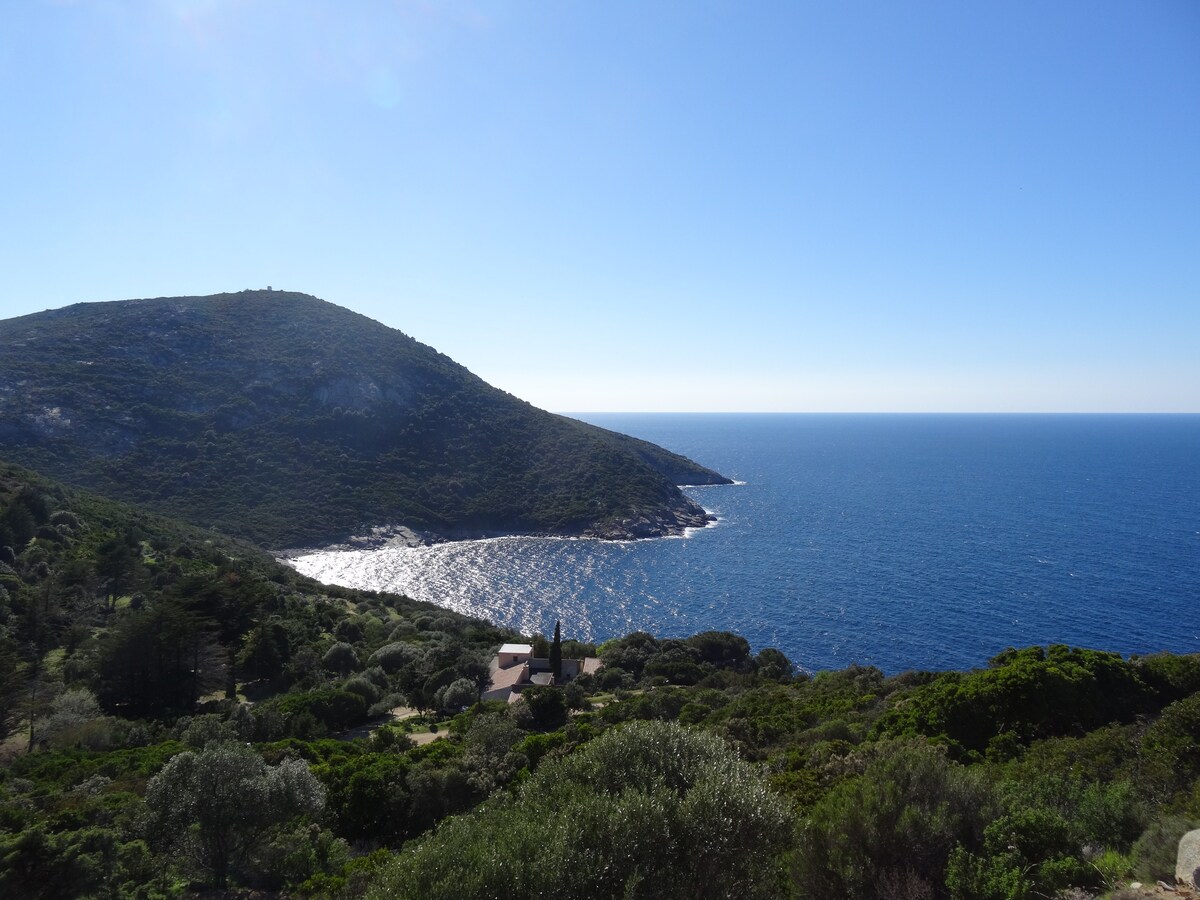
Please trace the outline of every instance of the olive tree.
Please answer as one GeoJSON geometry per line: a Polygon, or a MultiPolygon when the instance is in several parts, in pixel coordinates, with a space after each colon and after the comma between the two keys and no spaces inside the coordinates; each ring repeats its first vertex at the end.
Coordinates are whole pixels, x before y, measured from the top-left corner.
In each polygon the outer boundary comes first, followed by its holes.
{"type": "Polygon", "coordinates": [[[622,898],[747,898],[777,896],[781,887],[781,855],[791,836],[791,820],[785,804],[765,786],[759,775],[717,737],[664,722],[636,722],[610,731],[566,757],[546,761],[514,796],[502,793],[471,814],[445,820],[435,833],[405,851],[377,880],[367,897],[461,900],[502,896],[622,898]]]}
{"type": "Polygon", "coordinates": [[[107,730],[102,728],[99,733],[87,731],[90,725],[102,724],[103,714],[93,693],[85,688],[67,688],[51,702],[49,716],[35,725],[38,743],[54,746],[86,746],[90,749],[100,749],[107,741],[107,730]]]}
{"type": "Polygon", "coordinates": [[[460,678],[435,692],[433,701],[436,708],[442,713],[456,713],[478,701],[480,693],[475,683],[465,678],[460,678]]]}
{"type": "Polygon", "coordinates": [[[322,664],[325,669],[345,675],[359,668],[359,661],[353,647],[348,642],[340,641],[331,646],[322,657],[322,664]]]}
{"type": "Polygon", "coordinates": [[[272,828],[302,814],[314,815],[324,807],[325,791],[303,760],[292,759],[270,767],[248,746],[233,743],[211,744],[198,752],[185,752],[173,757],[147,785],[146,801],[152,815],[153,834],[184,855],[221,887],[225,885],[232,869],[257,847],[272,828]]]}

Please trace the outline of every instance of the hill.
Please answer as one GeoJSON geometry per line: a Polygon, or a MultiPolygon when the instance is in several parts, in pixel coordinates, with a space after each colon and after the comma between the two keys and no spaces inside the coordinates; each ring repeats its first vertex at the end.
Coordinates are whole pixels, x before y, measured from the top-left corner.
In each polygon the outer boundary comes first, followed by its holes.
{"type": "Polygon", "coordinates": [[[439,352],[370,319],[308,295],[277,291],[247,291],[235,294],[81,304],[0,322],[0,455],[50,475],[190,522],[277,548],[331,543],[379,526],[401,525],[436,538],[509,532],[644,537],[673,533],[705,522],[705,513],[675,487],[681,483],[727,483],[723,476],[657,446],[538,409],[488,384],[439,352]]]}
{"type": "Polygon", "coordinates": [[[323,586],[299,574],[251,544],[58,483],[0,460],[0,742],[12,727],[22,727],[17,712],[41,711],[36,695],[17,705],[13,700],[40,680],[92,689],[107,707],[126,716],[178,714],[190,710],[202,695],[224,688],[238,674],[248,679],[277,677],[296,654],[310,666],[341,636],[364,637],[363,627],[337,630],[361,602],[376,609],[389,625],[373,624],[371,637],[379,644],[402,617],[431,616],[453,632],[454,648],[429,660],[422,678],[457,662],[469,650],[470,662],[513,634],[430,604],[399,597],[323,586]]]}

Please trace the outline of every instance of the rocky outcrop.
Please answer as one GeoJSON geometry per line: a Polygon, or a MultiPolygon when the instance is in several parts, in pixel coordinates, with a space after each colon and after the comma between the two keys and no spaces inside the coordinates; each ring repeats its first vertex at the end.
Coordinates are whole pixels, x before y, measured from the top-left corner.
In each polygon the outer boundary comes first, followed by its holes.
{"type": "Polygon", "coordinates": [[[633,540],[682,535],[688,529],[705,527],[716,520],[715,516],[707,512],[697,504],[685,498],[685,502],[658,513],[638,514],[625,517],[591,527],[584,531],[584,536],[613,540],[633,540]]]}

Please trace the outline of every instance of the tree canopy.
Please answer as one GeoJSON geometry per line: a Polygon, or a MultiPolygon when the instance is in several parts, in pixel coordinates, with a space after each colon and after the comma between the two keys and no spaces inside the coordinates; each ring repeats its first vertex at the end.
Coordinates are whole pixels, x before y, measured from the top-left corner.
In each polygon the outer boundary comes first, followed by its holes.
{"type": "Polygon", "coordinates": [[[154,818],[155,831],[165,843],[189,855],[194,863],[211,874],[218,885],[225,885],[231,868],[253,851],[271,829],[298,815],[315,816],[324,806],[326,792],[302,760],[286,760],[269,767],[249,746],[233,743],[213,744],[198,752],[187,751],[172,758],[146,787],[146,803],[154,818]]]}

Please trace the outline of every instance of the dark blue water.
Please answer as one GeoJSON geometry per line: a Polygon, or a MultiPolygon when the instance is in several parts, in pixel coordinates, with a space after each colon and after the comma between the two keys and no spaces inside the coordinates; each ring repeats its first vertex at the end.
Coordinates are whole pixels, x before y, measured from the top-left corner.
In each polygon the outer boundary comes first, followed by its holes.
{"type": "Polygon", "coordinates": [[[1135,653],[1200,650],[1200,416],[742,415],[592,414],[586,420],[653,441],[702,462],[746,484],[688,490],[720,523],[684,539],[628,543],[517,538],[380,554],[337,554],[300,567],[329,581],[394,589],[523,628],[548,630],[562,617],[565,633],[602,639],[640,628],[661,635],[684,635],[711,628],[738,631],[757,647],[777,646],[807,670],[870,663],[885,669],[974,667],[1006,647],[1059,642],[1135,653]]]}

